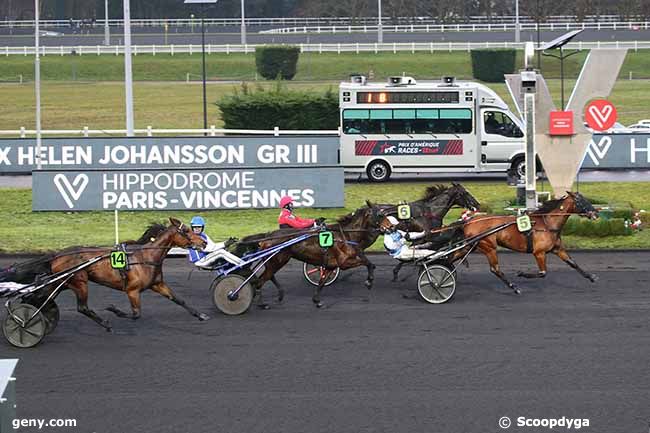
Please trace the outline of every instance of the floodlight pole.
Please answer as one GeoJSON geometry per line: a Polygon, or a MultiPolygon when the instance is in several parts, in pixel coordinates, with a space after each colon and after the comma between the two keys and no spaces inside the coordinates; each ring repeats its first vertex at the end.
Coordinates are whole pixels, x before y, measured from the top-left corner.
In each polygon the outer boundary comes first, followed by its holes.
{"type": "Polygon", "coordinates": [[[537,0],[536,5],[537,9],[536,16],[536,21],[537,43],[537,68],[540,72],[541,74],[541,53],[539,50],[541,44],[540,29],[540,0],[537,0]]]}
{"type": "Polygon", "coordinates": [[[105,8],[105,14],[104,35],[104,45],[106,46],[110,45],[110,36],[108,12],[108,0],[105,0],[104,4],[105,8]]]}
{"type": "MultiPolygon", "coordinates": [[[[206,84],[206,70],[205,47],[205,24],[204,20],[205,16],[205,4],[201,4],[202,14],[201,18],[202,38],[202,78],[203,86],[202,90],[203,94],[203,129],[207,130],[207,107],[206,84]]],[[[207,131],[203,134],[207,136],[207,131]]]]}
{"type": "Polygon", "coordinates": [[[525,201],[527,209],[535,209],[537,205],[536,178],[536,160],[535,137],[535,93],[525,93],[524,98],[524,112],[526,124],[526,142],[525,165],[526,174],[525,177],[525,201]]]}
{"type": "Polygon", "coordinates": [[[35,158],[38,170],[42,169],[41,152],[42,148],[41,125],[41,103],[40,80],[40,28],[39,24],[40,16],[40,11],[39,0],[35,0],[34,4],[35,6],[35,88],[36,110],[36,156],[35,158]]]}
{"type": "Polygon", "coordinates": [[[382,15],[382,5],[381,1],[383,0],[378,0],[378,26],[377,30],[378,32],[377,37],[377,41],[379,44],[383,44],[383,36],[382,15]]]}
{"type": "MultiPolygon", "coordinates": [[[[130,16],[130,0],[123,0],[123,7],[124,43],[125,89],[126,119],[126,133],[127,137],[134,137],[134,122],[133,99],[132,61],[131,56],[131,39],[130,16]]],[[[114,211],[115,235],[115,243],[119,245],[119,230],[118,211],[116,207],[114,211]]]]}
{"type": "Polygon", "coordinates": [[[520,43],[520,27],[519,6],[519,0],[515,0],[515,41],[516,43],[520,43]]]}
{"type": "Polygon", "coordinates": [[[245,0],[241,0],[241,45],[246,45],[247,42],[246,37],[245,13],[245,0]]]}

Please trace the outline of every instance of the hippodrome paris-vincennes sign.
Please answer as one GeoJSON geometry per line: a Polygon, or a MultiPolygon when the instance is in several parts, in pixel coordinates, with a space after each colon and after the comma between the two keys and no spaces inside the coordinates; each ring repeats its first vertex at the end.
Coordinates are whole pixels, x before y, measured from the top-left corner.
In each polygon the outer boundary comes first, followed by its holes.
{"type": "MultiPolygon", "coordinates": [[[[89,139],[74,145],[46,145],[48,150],[41,152],[43,170],[33,171],[33,211],[60,210],[156,210],[266,208],[276,207],[282,195],[292,196],[298,206],[329,207],[342,207],[344,203],[343,182],[343,169],[338,163],[338,140],[331,137],[244,137],[89,139]]],[[[12,147],[10,163],[32,164],[34,152],[26,148],[12,147]]]]}

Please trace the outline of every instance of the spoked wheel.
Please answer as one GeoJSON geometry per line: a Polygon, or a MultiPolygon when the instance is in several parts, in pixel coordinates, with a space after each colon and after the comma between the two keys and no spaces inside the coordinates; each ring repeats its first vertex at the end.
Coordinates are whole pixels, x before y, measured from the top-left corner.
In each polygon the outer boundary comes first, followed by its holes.
{"type": "MultiPolygon", "coordinates": [[[[317,266],[305,263],[303,265],[303,274],[306,280],[311,284],[318,287],[321,278],[327,270],[321,266],[317,266]]],[[[324,286],[328,286],[335,282],[339,276],[340,272],[340,268],[337,267],[335,270],[331,270],[325,281],[324,286]]]]}
{"type": "Polygon", "coordinates": [[[421,272],[418,279],[418,291],[422,299],[428,303],[439,304],[449,301],[454,296],[456,285],[456,280],[451,270],[445,266],[441,265],[431,265],[421,272]]]}
{"type": "Polygon", "coordinates": [[[3,324],[3,332],[8,342],[12,345],[19,348],[30,348],[39,344],[47,333],[47,320],[44,315],[40,312],[34,316],[38,309],[30,304],[18,304],[9,306],[9,310],[3,324]]]}
{"type": "Polygon", "coordinates": [[[234,274],[223,276],[214,280],[211,286],[213,301],[216,307],[222,312],[227,315],[239,315],[244,313],[250,308],[254,295],[252,285],[247,282],[236,294],[232,293],[246,280],[242,276],[234,274]]]}
{"type": "MultiPolygon", "coordinates": [[[[60,314],[58,307],[55,302],[52,300],[41,309],[41,313],[45,316],[47,326],[46,330],[46,334],[52,333],[56,328],[59,322],[60,314]]],[[[26,300],[25,302],[37,308],[41,306],[37,302],[26,300]]]]}

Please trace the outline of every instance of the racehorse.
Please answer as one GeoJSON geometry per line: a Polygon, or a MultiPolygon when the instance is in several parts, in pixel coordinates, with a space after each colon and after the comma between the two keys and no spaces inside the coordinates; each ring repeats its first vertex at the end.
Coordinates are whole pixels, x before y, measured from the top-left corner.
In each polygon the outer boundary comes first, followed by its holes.
{"type": "MultiPolygon", "coordinates": [[[[210,318],[189,306],[172,291],[163,281],[162,263],[170,249],[174,247],[203,249],[207,243],[180,220],[169,218],[171,225],[152,224],[138,241],[127,241],[122,246],[122,250],[126,252],[128,260],[128,269],[122,271],[112,268],[110,261],[110,254],[115,248],[103,247],[70,247],[58,253],[43,257],[45,262],[49,264],[50,272],[55,273],[65,271],[99,256],[103,256],[103,259],[73,274],[64,287],[72,290],[76,297],[78,311],[91,319],[110,332],[110,324],[88,307],[88,282],[91,281],[101,285],[125,292],[131,304],[132,313],[128,314],[111,305],[107,310],[122,318],[138,319],[140,315],[140,294],[143,290],[150,289],[184,308],[200,320],[206,320],[210,318]]],[[[48,292],[41,296],[49,296],[48,292]]]]}
{"type": "MultiPolygon", "coordinates": [[[[431,234],[431,230],[442,226],[443,218],[453,206],[457,206],[474,211],[480,209],[480,202],[460,184],[452,182],[452,186],[436,185],[427,188],[422,199],[408,203],[411,215],[409,219],[404,221],[402,227],[408,231],[426,231],[427,235],[420,240],[413,242],[413,244],[432,243],[439,245],[449,242],[457,238],[457,233],[448,231],[431,234]]],[[[390,215],[397,215],[398,205],[380,204],[380,208],[390,215]]],[[[399,272],[405,262],[399,261],[393,270],[393,282],[398,280],[399,272]]]]}
{"type": "MultiPolygon", "coordinates": [[[[383,211],[367,201],[368,205],[338,219],[336,224],[327,224],[326,229],[332,232],[334,242],[332,246],[326,249],[322,248],[316,235],[282,250],[265,264],[263,273],[253,280],[254,289],[260,296],[260,301],[263,305],[261,289],[265,282],[270,280],[289,260],[293,258],[306,263],[324,268],[327,272],[322,273],[318,284],[314,289],[312,300],[316,307],[320,308],[324,305],[321,300],[320,294],[330,272],[338,268],[344,270],[362,266],[366,266],[368,273],[365,284],[368,289],[372,289],[375,265],[371,263],[365,255],[363,250],[373,244],[380,234],[384,232],[390,225],[383,211]]],[[[281,229],[272,232],[245,237],[240,241],[241,245],[254,244],[256,248],[265,249],[275,246],[307,231],[301,230],[281,229]]],[[[279,287],[281,298],[285,291],[279,287]]]]}
{"type": "Polygon", "coordinates": [[[529,214],[532,225],[532,229],[527,232],[520,232],[515,224],[516,216],[481,216],[473,218],[463,226],[464,236],[470,238],[505,223],[512,222],[510,226],[480,241],[477,246],[478,250],[487,257],[491,272],[516,293],[520,293],[518,287],[508,280],[500,269],[497,254],[497,246],[501,246],[515,251],[533,253],[539,269],[538,273],[529,273],[519,272],[518,276],[529,278],[544,278],[547,272],[546,263],[546,257],[547,253],[553,253],[583,276],[593,282],[597,280],[596,275],[585,272],[570,256],[561,241],[561,230],[571,214],[577,214],[593,219],[598,218],[598,212],[588,200],[578,192],[568,192],[566,196],[556,200],[547,201],[537,210],[529,214]]]}

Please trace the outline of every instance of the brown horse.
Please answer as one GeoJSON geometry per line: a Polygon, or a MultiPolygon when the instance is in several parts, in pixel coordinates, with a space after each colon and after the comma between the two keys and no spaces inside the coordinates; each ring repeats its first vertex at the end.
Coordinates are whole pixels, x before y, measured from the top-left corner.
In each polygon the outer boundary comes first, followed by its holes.
{"type": "MultiPolygon", "coordinates": [[[[259,294],[261,304],[265,305],[261,299],[261,288],[265,282],[270,280],[275,274],[279,270],[293,258],[306,263],[326,269],[321,275],[319,285],[315,286],[312,300],[318,309],[323,306],[320,295],[329,274],[337,268],[344,270],[362,266],[366,266],[368,273],[365,284],[368,289],[372,289],[375,265],[370,262],[364,253],[364,249],[372,245],[383,231],[390,227],[390,223],[382,211],[367,201],[368,205],[338,219],[336,224],[326,225],[327,230],[332,232],[334,240],[334,245],[326,249],[320,246],[316,230],[314,236],[284,249],[267,262],[261,275],[252,281],[256,290],[259,294]]],[[[245,245],[253,243],[261,249],[270,248],[297,236],[305,231],[281,229],[276,231],[259,235],[254,235],[244,238],[240,242],[245,245]]],[[[281,297],[284,290],[280,289],[281,297]]]]}
{"type": "MultiPolygon", "coordinates": [[[[584,277],[595,283],[597,276],[586,272],[578,266],[565,249],[561,239],[561,230],[571,214],[577,214],[594,219],[598,217],[598,213],[591,203],[579,193],[568,193],[564,198],[549,201],[537,210],[529,214],[533,228],[527,232],[520,232],[515,224],[481,240],[478,244],[477,249],[486,256],[490,265],[491,272],[516,293],[520,293],[519,289],[505,277],[499,266],[497,254],[497,246],[501,246],[515,251],[532,253],[536,259],[539,270],[536,274],[519,272],[518,276],[529,278],[544,278],[547,272],[546,263],[546,254],[551,253],[555,254],[584,277]]],[[[505,223],[515,222],[516,216],[479,216],[472,219],[462,227],[466,238],[473,237],[505,223]]]]}
{"type": "Polygon", "coordinates": [[[77,310],[109,331],[111,330],[110,324],[88,307],[88,282],[91,281],[101,285],[125,292],[131,304],[132,314],[127,314],[112,306],[106,309],[123,318],[138,319],[140,315],[140,294],[143,290],[150,289],[184,308],[200,320],[208,320],[208,316],[195,310],[175,295],[163,280],[162,263],[170,249],[174,247],[203,249],[207,243],[199,236],[193,233],[191,229],[176,218],[170,218],[171,223],[168,227],[158,224],[151,225],[139,241],[126,242],[123,246],[128,258],[128,269],[121,272],[111,267],[110,254],[115,248],[97,247],[70,247],[48,259],[51,272],[56,273],[68,270],[98,256],[104,256],[105,258],[75,273],[65,285],[65,288],[71,289],[77,298],[77,310]]]}

